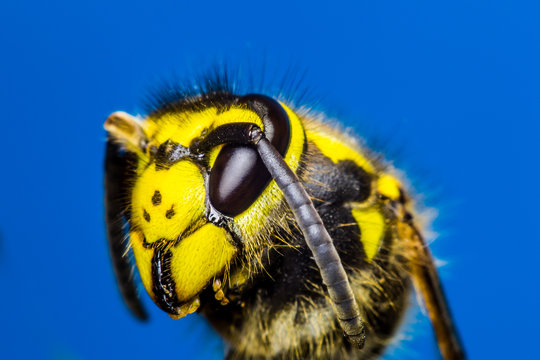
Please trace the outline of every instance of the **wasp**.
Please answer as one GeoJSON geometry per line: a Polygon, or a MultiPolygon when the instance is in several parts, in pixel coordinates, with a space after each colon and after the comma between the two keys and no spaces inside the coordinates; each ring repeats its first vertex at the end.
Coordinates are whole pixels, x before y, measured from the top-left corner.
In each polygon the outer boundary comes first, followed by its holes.
{"type": "Polygon", "coordinates": [[[146,291],[156,304],[173,318],[178,319],[195,312],[202,314],[229,345],[227,359],[372,359],[382,354],[395,333],[405,311],[413,288],[423,299],[444,359],[465,358],[431,254],[425,242],[414,202],[394,169],[364,147],[358,139],[329,124],[323,116],[262,94],[237,92],[222,78],[204,82],[198,91],[166,91],[145,117],[135,117],[123,112],[115,112],[104,122],[108,134],[105,165],[106,228],[115,272],[123,298],[135,316],[146,319],[132,274],[131,252],[146,291]]]}

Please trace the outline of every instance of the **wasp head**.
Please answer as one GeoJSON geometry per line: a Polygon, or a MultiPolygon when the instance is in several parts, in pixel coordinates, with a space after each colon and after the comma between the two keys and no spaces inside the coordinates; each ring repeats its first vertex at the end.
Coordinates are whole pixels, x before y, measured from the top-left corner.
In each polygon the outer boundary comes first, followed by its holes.
{"type": "Polygon", "coordinates": [[[127,194],[129,206],[130,243],[141,278],[148,293],[159,306],[170,314],[178,317],[195,310],[198,304],[198,295],[213,279],[226,271],[237,251],[228,231],[208,220],[206,185],[209,171],[208,156],[192,153],[187,145],[206,131],[202,128],[198,134],[187,133],[182,127],[182,120],[169,116],[156,120],[160,122],[159,128],[153,127],[154,122],[142,122],[126,113],[113,113],[104,125],[115,140],[121,143],[125,151],[135,155],[136,161],[135,168],[129,181],[130,189],[127,194]]]}
{"type": "Polygon", "coordinates": [[[285,106],[266,96],[253,94],[233,98],[229,104],[213,105],[196,108],[168,109],[150,115],[142,120],[122,112],[112,114],[104,125],[110,136],[109,140],[120,144],[122,150],[133,158],[131,172],[124,184],[128,206],[126,211],[129,228],[130,243],[141,278],[148,293],[161,308],[177,318],[197,308],[199,294],[215,280],[226,279],[232,264],[253,262],[248,259],[270,241],[267,218],[282,200],[281,192],[275,183],[271,183],[271,177],[259,155],[249,139],[260,140],[262,130],[265,136],[283,157],[296,168],[304,145],[303,131],[296,115],[285,106]]]}

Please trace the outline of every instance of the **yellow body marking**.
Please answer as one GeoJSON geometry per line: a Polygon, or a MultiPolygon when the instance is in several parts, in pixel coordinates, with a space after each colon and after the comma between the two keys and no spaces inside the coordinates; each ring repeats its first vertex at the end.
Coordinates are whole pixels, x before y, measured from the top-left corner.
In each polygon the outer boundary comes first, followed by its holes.
{"type": "Polygon", "coordinates": [[[383,175],[378,178],[377,183],[377,189],[379,193],[393,200],[398,200],[400,196],[400,184],[397,179],[390,175],[383,175]]]}
{"type": "Polygon", "coordinates": [[[371,261],[378,251],[381,245],[384,234],[385,226],[384,216],[376,209],[371,207],[372,208],[360,209],[352,209],[352,214],[359,226],[361,235],[360,236],[368,261],[371,261]]]}
{"type": "Polygon", "coordinates": [[[319,149],[322,153],[336,163],[342,160],[352,160],[359,166],[369,173],[374,173],[375,170],[369,160],[361,154],[361,153],[358,149],[354,149],[350,147],[343,142],[343,135],[340,137],[333,137],[330,132],[319,131],[312,129],[306,129],[306,133],[309,140],[313,142],[319,149]]]}

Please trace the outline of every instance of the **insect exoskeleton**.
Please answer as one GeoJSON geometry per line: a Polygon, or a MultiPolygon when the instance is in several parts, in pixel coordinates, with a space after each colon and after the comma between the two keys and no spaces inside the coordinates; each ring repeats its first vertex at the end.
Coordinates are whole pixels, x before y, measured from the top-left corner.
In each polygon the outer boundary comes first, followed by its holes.
{"type": "Polygon", "coordinates": [[[412,283],[424,299],[444,357],[448,359],[463,357],[430,254],[415,221],[413,205],[398,179],[353,138],[304,111],[295,111],[284,102],[259,94],[238,95],[223,86],[215,86],[199,93],[168,98],[142,119],[117,111],[107,119],[106,195],[108,236],[115,269],[123,296],[130,309],[140,318],[147,317],[137,295],[126,248],[131,248],[144,287],[156,304],[175,319],[197,311],[204,315],[230,346],[227,358],[340,358],[373,358],[382,352],[394,333],[407,306],[412,283]]]}

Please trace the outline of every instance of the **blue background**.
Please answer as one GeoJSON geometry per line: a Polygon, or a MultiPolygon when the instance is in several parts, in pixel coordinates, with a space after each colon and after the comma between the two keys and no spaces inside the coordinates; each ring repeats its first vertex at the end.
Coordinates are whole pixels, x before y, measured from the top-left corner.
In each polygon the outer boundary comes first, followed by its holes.
{"type": "MultiPolygon", "coordinates": [[[[223,343],[197,315],[174,322],[144,297],[152,318],[149,324],[137,323],[123,306],[115,286],[104,235],[102,194],[104,134],[102,123],[111,111],[139,112],[147,89],[169,75],[187,79],[219,60],[240,66],[260,64],[257,76],[273,78],[276,73],[286,74],[311,92],[305,101],[357,130],[407,174],[427,206],[440,211],[433,228],[441,235],[432,246],[435,255],[447,262],[440,272],[459,328],[470,358],[529,358],[538,347],[540,313],[538,303],[538,256],[540,249],[538,224],[538,151],[540,123],[540,48],[539,7],[532,2],[468,1],[368,1],[323,3],[278,1],[263,5],[248,1],[231,4],[166,1],[156,5],[141,2],[3,1],[0,5],[0,99],[2,139],[0,222],[0,358],[78,359],[118,358],[221,358],[223,343]]],[[[401,349],[390,353],[397,358],[437,358],[429,323],[417,308],[408,317],[401,349]]]]}

